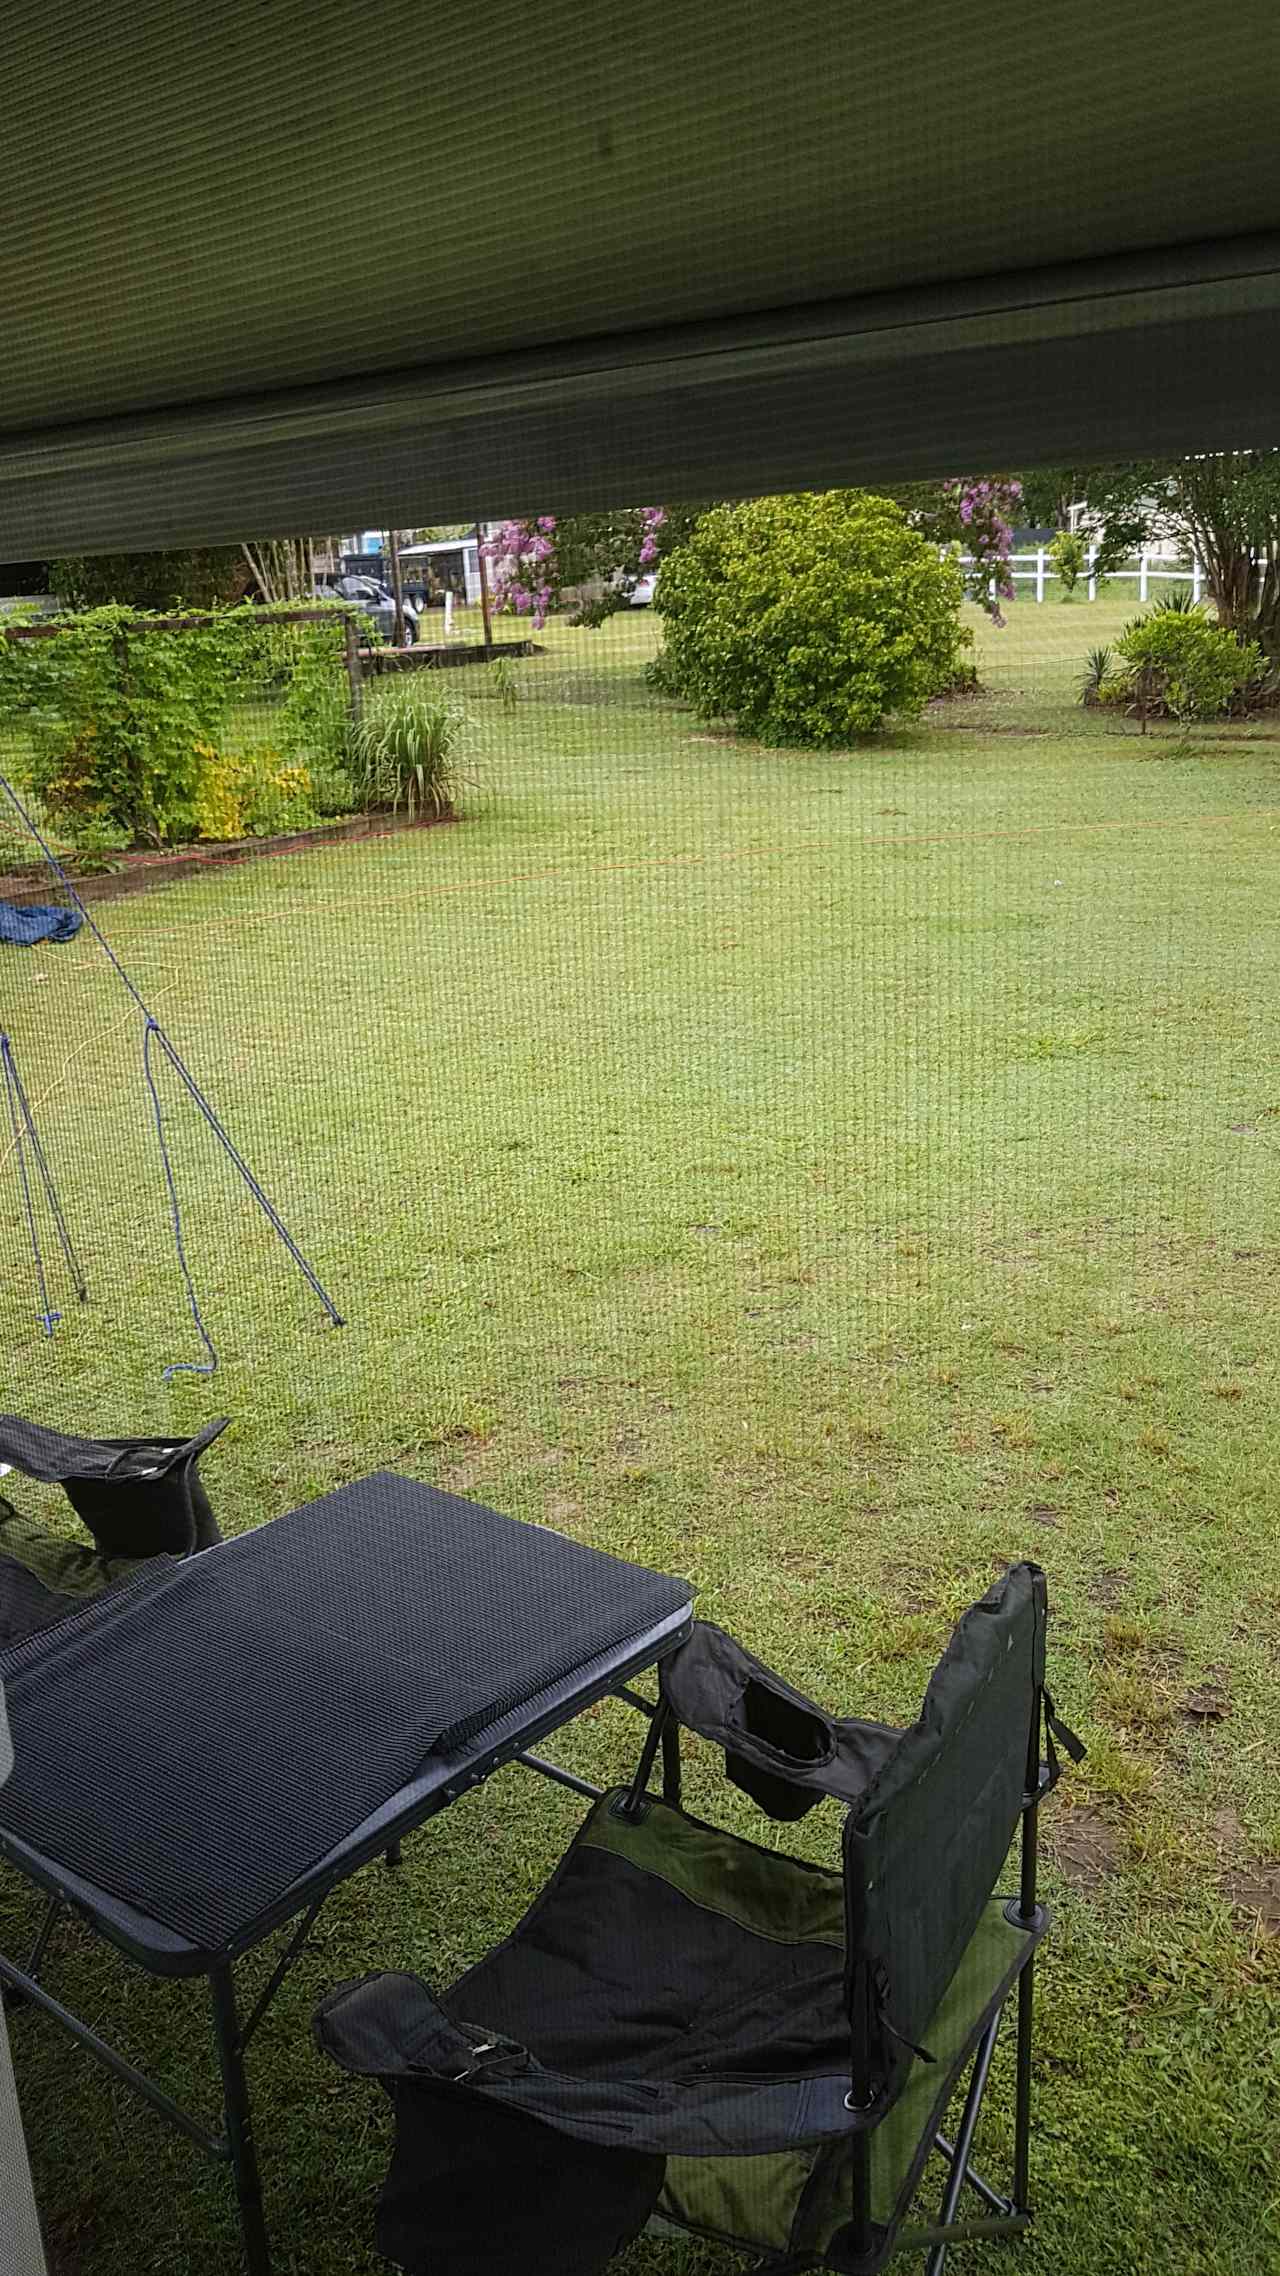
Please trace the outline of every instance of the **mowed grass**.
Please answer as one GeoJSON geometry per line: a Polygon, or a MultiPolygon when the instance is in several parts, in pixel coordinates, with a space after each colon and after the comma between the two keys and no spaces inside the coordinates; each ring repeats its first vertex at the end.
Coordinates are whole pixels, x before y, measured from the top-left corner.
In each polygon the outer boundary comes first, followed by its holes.
{"type": "MultiPolygon", "coordinates": [[[[5,955],[5,1014],[93,1286],[50,1345],[39,1334],[11,1163],[0,1185],[6,1404],[76,1428],[184,1430],[223,1410],[236,1421],[205,1467],[224,1526],[247,1526],[385,1464],[691,1577],[702,1609],[835,1708],[908,1720],[954,1617],[1010,1558],[1036,1556],[1051,1576],[1053,1689],[1092,1750],[1045,1811],[1054,1930],[1042,1969],[1035,2233],[967,2261],[1061,2276],[1264,2276],[1280,2250],[1274,2109],[1280,1948],[1258,1917],[1280,1912],[1280,1587],[1275,1326],[1280,1267],[1277,870],[1280,741],[1250,728],[1185,740],[1079,712],[1072,685],[1085,648],[1115,633],[1128,602],[1015,607],[1003,635],[978,627],[985,691],[855,752],[817,757],[739,745],[648,694],[641,668],[657,627],[639,614],[594,635],[550,627],[509,711],[480,672],[455,676],[472,714],[463,824],[277,859],[99,910],[114,945],[201,1077],[349,1320],[332,1330],[178,1096],[169,1111],[190,1256],[222,1365],[213,1383],[160,1370],[199,1355],[174,1261],[130,1003],[92,942],[5,955]]],[[[449,1976],[511,1923],[550,1868],[577,1818],[569,1796],[509,1772],[412,1842],[401,1874],[372,1869],[336,1895],[251,2053],[271,2225],[283,2276],[366,2276],[390,2123],[379,2094],[324,2067],[306,2025],[325,1987],[379,1964],[449,1976]]],[[[13,2051],[61,2276],[236,2269],[224,2180],[32,2014],[16,2015],[13,2051]]],[[[208,2032],[200,1990],[149,1985],[75,1931],[61,1939],[51,1979],[71,2003],[211,2110],[208,2032]]],[[[563,1736],[562,1759],[606,1777],[629,1766],[633,1720],[610,1706],[563,1736]]],[[[724,2276],[742,2262],[706,2247],[647,2238],[618,2263],[625,2276],[724,2276]]],[[[773,1841],[703,1751],[690,1758],[691,1801],[773,1841]]],[[[795,1837],[810,1855],[834,1855],[835,1814],[822,1812],[795,1837]]],[[[1009,2143],[1007,2069],[987,2123],[992,2165],[1009,2143]]],[[[33,1907],[6,1881],[0,1928],[18,1946],[33,1907]]]]}

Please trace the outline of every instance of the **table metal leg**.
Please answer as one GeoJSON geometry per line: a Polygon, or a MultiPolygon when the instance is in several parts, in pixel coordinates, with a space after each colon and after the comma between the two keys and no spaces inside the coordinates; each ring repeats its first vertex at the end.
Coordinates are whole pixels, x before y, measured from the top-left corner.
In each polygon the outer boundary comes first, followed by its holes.
{"type": "Polygon", "coordinates": [[[229,1963],[213,1969],[210,1978],[215,2034],[222,2079],[228,2152],[235,2184],[248,2276],[271,2276],[271,2256],[263,2209],[261,2185],[255,2146],[233,1976],[229,1963]]]}
{"type": "MultiPolygon", "coordinates": [[[[56,1895],[49,1899],[24,1972],[34,1980],[38,1981],[42,1964],[53,1934],[63,1914],[65,1902],[56,1895]]],[[[16,2009],[25,2003],[27,1995],[6,1981],[0,1988],[0,2000],[6,2009],[16,2009]]]]}

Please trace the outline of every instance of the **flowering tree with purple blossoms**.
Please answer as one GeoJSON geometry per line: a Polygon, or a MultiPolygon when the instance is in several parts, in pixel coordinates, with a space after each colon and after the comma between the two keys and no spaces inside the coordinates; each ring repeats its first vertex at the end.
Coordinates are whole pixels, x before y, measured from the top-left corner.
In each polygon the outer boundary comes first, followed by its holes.
{"type": "MultiPolygon", "coordinates": [[[[571,624],[597,626],[630,603],[639,582],[682,544],[706,507],[678,508],[651,505],[615,514],[556,516],[549,514],[503,522],[486,539],[484,549],[494,606],[528,618],[536,631],[551,613],[567,611],[571,624]]],[[[963,573],[966,593],[1001,627],[1006,622],[1000,604],[1014,595],[1010,564],[1014,520],[1021,506],[1022,485],[1013,475],[951,477],[940,483],[912,485],[893,494],[913,525],[934,544],[953,547],[967,558],[963,573]]]]}
{"type": "Polygon", "coordinates": [[[1022,508],[1022,483],[1011,475],[999,474],[987,477],[957,476],[936,484],[915,484],[894,494],[916,527],[935,544],[956,546],[967,559],[963,572],[966,591],[999,627],[1006,622],[1000,603],[1015,597],[1010,562],[1014,521],[1022,508]]]}
{"type": "Polygon", "coordinates": [[[628,606],[640,582],[657,568],[664,556],[686,538],[700,509],[645,506],[614,514],[556,516],[548,514],[506,521],[494,528],[483,547],[494,606],[528,618],[538,630],[550,613],[567,610],[572,624],[597,626],[618,610],[628,606]]]}

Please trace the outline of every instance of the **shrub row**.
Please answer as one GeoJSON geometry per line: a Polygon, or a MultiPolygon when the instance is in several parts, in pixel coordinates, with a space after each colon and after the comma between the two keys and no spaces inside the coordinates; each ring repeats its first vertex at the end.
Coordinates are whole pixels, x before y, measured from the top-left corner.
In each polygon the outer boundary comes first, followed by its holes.
{"type": "Polygon", "coordinates": [[[366,805],[443,811],[449,804],[451,757],[463,721],[418,676],[377,681],[365,690],[360,720],[353,725],[345,670],[342,615],[309,624],[272,623],[269,612],[228,611],[180,631],[116,605],[69,617],[51,638],[0,642],[0,720],[17,719],[25,729],[24,781],[49,817],[87,851],[286,833],[366,805]],[[270,738],[240,743],[236,709],[251,704],[270,727],[270,738]]]}

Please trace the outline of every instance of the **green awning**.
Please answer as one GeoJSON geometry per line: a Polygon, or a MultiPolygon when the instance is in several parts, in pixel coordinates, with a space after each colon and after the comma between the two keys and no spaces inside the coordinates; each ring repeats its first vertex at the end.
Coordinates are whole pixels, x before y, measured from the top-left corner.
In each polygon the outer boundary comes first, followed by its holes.
{"type": "Polygon", "coordinates": [[[1280,21],[1256,0],[1214,20],[1186,0],[1126,12],[1103,0],[1001,14],[953,0],[919,4],[660,0],[630,11],[510,4],[372,17],[336,0],[54,0],[9,43],[0,97],[7,198],[0,248],[0,557],[633,502],[1051,460],[1273,442],[1280,325],[1280,173],[1272,158],[1280,21]]]}

